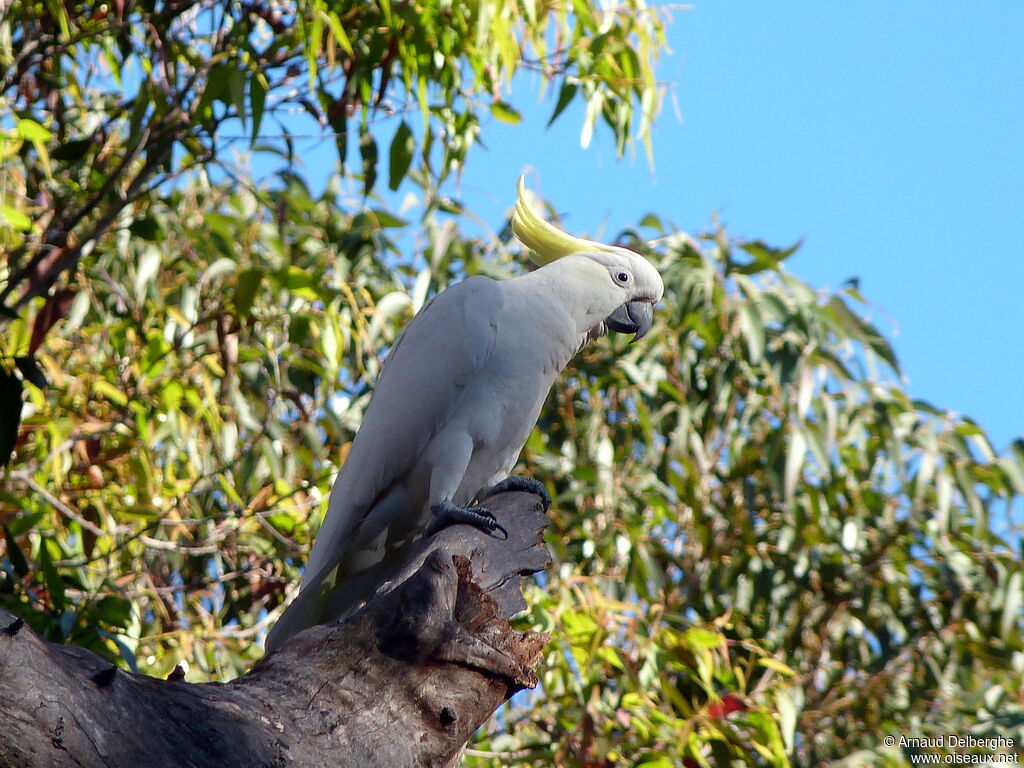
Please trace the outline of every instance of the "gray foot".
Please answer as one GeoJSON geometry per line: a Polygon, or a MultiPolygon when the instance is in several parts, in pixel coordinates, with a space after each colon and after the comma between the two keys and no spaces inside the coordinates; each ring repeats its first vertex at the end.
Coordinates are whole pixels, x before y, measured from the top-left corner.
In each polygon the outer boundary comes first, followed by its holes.
{"type": "Polygon", "coordinates": [[[483,507],[460,507],[449,501],[444,501],[432,507],[433,519],[427,529],[426,535],[430,536],[451,525],[458,524],[471,525],[488,534],[499,532],[502,538],[508,539],[508,531],[497,522],[493,514],[483,507]]]}
{"type": "Polygon", "coordinates": [[[544,485],[534,478],[517,475],[511,475],[485,491],[482,498],[486,499],[501,492],[516,491],[531,493],[539,497],[543,504],[545,514],[550,507],[551,503],[550,495],[544,485]]]}

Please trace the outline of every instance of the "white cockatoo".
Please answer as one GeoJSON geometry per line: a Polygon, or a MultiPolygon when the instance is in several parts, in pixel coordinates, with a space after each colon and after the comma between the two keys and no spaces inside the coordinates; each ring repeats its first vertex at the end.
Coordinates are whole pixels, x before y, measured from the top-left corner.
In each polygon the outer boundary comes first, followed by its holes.
{"type": "Polygon", "coordinates": [[[378,383],[332,491],[326,516],[312,548],[298,595],[270,632],[266,645],[269,652],[303,628],[348,616],[402,566],[415,540],[451,522],[468,522],[491,532],[500,528],[485,508],[469,506],[500,490],[527,489],[546,497],[541,484],[510,475],[555,378],[573,356],[591,340],[611,331],[633,334],[636,341],[651,329],[654,308],[663,295],[663,281],[651,262],[630,250],[569,236],[540,217],[521,177],[511,226],[518,239],[534,253],[539,269],[502,282],[478,275],[449,287],[424,305],[398,338],[383,366],[378,383]]]}

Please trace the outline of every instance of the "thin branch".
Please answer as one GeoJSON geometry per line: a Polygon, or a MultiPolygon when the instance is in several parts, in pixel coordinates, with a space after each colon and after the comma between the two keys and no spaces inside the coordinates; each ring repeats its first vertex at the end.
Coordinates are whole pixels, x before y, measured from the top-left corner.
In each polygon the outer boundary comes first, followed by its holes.
{"type": "MultiPolygon", "coordinates": [[[[164,551],[169,551],[189,555],[207,555],[216,554],[220,552],[222,548],[219,544],[210,544],[198,546],[186,546],[173,542],[156,539],[144,535],[140,535],[139,540],[148,547],[154,549],[164,551]]],[[[209,541],[222,541],[226,534],[216,537],[210,537],[205,540],[209,541]]]]}
{"type": "Polygon", "coordinates": [[[63,502],[39,484],[26,472],[15,472],[10,475],[24,483],[34,492],[40,496],[63,515],[77,523],[84,529],[89,531],[99,537],[120,533],[129,533],[131,529],[119,526],[107,532],[82,516],[79,512],[63,502]]]}

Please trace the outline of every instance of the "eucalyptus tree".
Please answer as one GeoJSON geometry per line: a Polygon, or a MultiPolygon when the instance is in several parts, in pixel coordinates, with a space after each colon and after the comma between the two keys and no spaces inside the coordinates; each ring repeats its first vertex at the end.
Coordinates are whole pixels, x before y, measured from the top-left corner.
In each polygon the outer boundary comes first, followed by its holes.
{"type": "MultiPolygon", "coordinates": [[[[466,213],[445,183],[471,156],[489,115],[514,122],[519,114],[503,88],[516,71],[537,70],[556,117],[575,99],[586,101],[584,139],[603,120],[622,147],[645,136],[658,99],[653,69],[665,18],[636,1],[595,12],[587,4],[479,3],[10,3],[0,24],[4,248],[3,396],[24,409],[0,409],[4,457],[14,448],[0,493],[2,603],[48,639],[89,647],[125,667],[164,677],[180,666],[190,680],[224,680],[250,667],[290,585],[297,583],[332,480],[361,418],[382,357],[401,325],[438,289],[471,274],[507,275],[525,269],[510,240],[469,234],[466,213]],[[346,173],[322,191],[309,190],[296,166],[289,110],[302,110],[336,142],[346,173]],[[228,159],[233,145],[278,154],[287,172],[254,181],[228,159]],[[406,222],[377,197],[384,179],[419,196],[423,218],[406,222]]],[[[538,691],[515,697],[473,741],[468,765],[512,765],[906,765],[913,748],[884,745],[885,735],[1002,737],[1022,745],[1022,542],[1010,510],[1024,490],[1024,442],[997,451],[972,420],[908,397],[894,351],[855,285],[817,292],[785,268],[791,252],[715,230],[690,237],[653,214],[618,238],[656,261],[667,285],[659,329],[631,348],[602,341],[578,358],[547,404],[520,466],[551,490],[553,567],[532,593],[518,626],[552,632],[538,691]]]]}

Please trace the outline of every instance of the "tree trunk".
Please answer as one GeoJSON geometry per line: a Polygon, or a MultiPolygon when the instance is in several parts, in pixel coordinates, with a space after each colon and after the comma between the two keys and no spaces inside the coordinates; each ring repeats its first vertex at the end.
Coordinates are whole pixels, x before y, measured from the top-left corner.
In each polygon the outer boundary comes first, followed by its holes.
{"type": "Polygon", "coordinates": [[[195,767],[326,766],[458,766],[468,737],[514,692],[537,684],[535,669],[548,636],[532,632],[516,633],[505,619],[525,607],[518,577],[543,569],[549,562],[541,533],[548,520],[535,496],[516,492],[493,497],[487,505],[508,532],[507,541],[466,526],[449,527],[423,543],[392,590],[377,596],[345,623],[315,627],[295,636],[244,676],[225,684],[191,684],[130,674],[82,648],[44,643],[11,614],[0,609],[0,766],[15,768],[82,766],[173,768],[195,767]]]}

